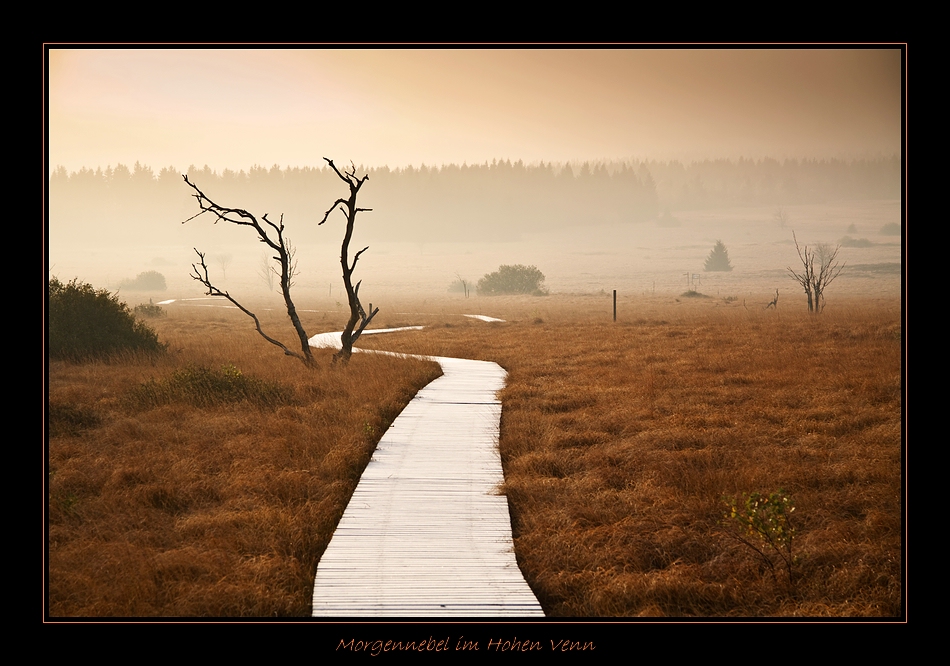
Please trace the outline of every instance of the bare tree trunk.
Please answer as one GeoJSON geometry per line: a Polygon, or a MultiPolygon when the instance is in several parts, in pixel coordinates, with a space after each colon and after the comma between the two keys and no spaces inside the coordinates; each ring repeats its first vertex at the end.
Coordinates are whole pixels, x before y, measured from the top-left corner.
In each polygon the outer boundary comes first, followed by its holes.
{"type": "Polygon", "coordinates": [[[353,345],[380,309],[373,310],[367,315],[362,306],[359,297],[360,282],[353,284],[352,278],[358,259],[369,247],[364,248],[355,254],[351,263],[349,259],[349,246],[352,239],[357,213],[373,209],[359,208],[356,203],[359,190],[368,179],[368,174],[359,179],[355,175],[355,165],[349,170],[340,171],[330,159],[324,158],[340,179],[347,183],[350,193],[347,199],[339,198],[326,213],[320,225],[326,222],[331,212],[339,206],[346,218],[346,228],[341,249],[341,264],[344,284],[350,311],[350,316],[341,337],[341,349],[334,357],[334,361],[340,360],[345,364],[351,357],[353,345]]]}

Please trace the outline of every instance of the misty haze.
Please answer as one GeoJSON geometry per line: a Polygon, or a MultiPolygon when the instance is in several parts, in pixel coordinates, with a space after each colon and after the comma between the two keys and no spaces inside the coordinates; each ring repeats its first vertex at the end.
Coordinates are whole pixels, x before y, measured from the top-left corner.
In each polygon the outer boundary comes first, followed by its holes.
{"type": "MultiPolygon", "coordinates": [[[[770,295],[777,288],[790,291],[785,268],[796,259],[791,231],[810,244],[843,244],[842,259],[852,267],[837,286],[846,293],[895,297],[899,294],[900,234],[900,165],[896,157],[871,160],[708,161],[688,164],[661,162],[527,165],[506,160],[470,166],[371,168],[363,203],[374,210],[362,215],[353,244],[370,247],[361,266],[366,292],[395,297],[443,296],[457,275],[474,282],[503,263],[539,265],[554,293],[594,293],[615,288],[626,294],[677,293],[689,284],[686,273],[702,273],[705,259],[718,238],[726,244],[736,269],[728,275],[705,273],[701,279],[713,293],[755,299],[770,295]],[[787,220],[775,218],[781,208],[787,220]]],[[[181,224],[195,213],[189,190],[173,167],[156,171],[137,162],[133,167],[84,168],[69,175],[62,167],[53,173],[50,190],[51,265],[58,276],[80,276],[113,290],[146,269],[161,272],[169,283],[166,296],[181,298],[201,292],[189,277],[195,246],[208,252],[218,279],[239,294],[270,290],[259,274],[262,248],[247,230],[197,219],[181,224]],[[213,263],[215,257],[230,257],[228,268],[213,263]]],[[[298,292],[331,299],[337,271],[339,224],[332,218],[322,227],[316,226],[335,196],[333,176],[326,167],[274,168],[242,171],[188,168],[189,178],[223,205],[283,218],[288,235],[298,250],[298,292]]]]}
{"type": "MultiPolygon", "coordinates": [[[[852,617],[902,619],[905,613],[904,510],[906,177],[903,141],[905,45],[861,49],[184,49],[48,47],[46,271],[47,617],[402,617],[852,617]],[[404,483],[412,489],[406,509],[387,484],[404,483]],[[292,299],[282,290],[280,254],[291,276],[292,299]],[[346,212],[354,184],[358,182],[358,216],[346,212]]],[[[570,649],[594,648],[581,631],[570,649]]],[[[385,649],[354,640],[345,650],[385,649]]]]}

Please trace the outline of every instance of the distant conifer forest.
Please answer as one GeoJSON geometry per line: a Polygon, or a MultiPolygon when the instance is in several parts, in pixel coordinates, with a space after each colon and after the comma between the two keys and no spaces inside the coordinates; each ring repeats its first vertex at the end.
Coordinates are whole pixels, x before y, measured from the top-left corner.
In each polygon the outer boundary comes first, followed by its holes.
{"type": "MultiPolygon", "coordinates": [[[[571,226],[646,222],[671,211],[766,205],[780,206],[841,200],[901,198],[901,159],[895,156],[870,159],[832,160],[718,159],[691,163],[648,161],[525,164],[521,161],[494,160],[490,163],[396,168],[356,166],[357,171],[371,176],[360,195],[360,205],[374,210],[360,219],[361,230],[376,240],[421,242],[516,240],[522,235],[571,226]]],[[[155,170],[138,162],[133,166],[85,167],[71,173],[61,166],[54,169],[49,182],[49,233],[66,242],[129,242],[147,230],[151,237],[172,238],[174,226],[197,212],[181,173],[172,166],[155,170]]],[[[325,165],[312,167],[252,167],[248,171],[189,167],[186,174],[216,203],[278,218],[281,213],[295,231],[295,242],[320,242],[321,236],[315,225],[336,199],[344,195],[338,177],[325,165]]]]}

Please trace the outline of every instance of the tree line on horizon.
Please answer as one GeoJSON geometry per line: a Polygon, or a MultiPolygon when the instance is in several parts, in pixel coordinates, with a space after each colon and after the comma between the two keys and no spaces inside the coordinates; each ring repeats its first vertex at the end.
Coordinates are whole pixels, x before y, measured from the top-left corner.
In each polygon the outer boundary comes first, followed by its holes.
{"type": "MultiPolygon", "coordinates": [[[[581,224],[636,223],[654,219],[662,212],[747,205],[789,205],[841,199],[899,199],[901,191],[901,163],[897,156],[870,159],[832,160],[718,159],[684,164],[677,161],[606,161],[560,164],[499,160],[471,165],[356,168],[370,176],[363,200],[375,212],[362,222],[366,234],[382,240],[441,241],[491,241],[517,239],[520,234],[581,224]]],[[[92,221],[102,227],[132,234],[130,222],[137,219],[152,224],[177,218],[190,204],[181,172],[170,166],[157,171],[138,162],[133,166],[84,167],[71,173],[60,165],[51,173],[49,193],[51,227],[61,220],[92,221]]],[[[248,171],[191,166],[186,171],[190,180],[234,207],[283,215],[301,229],[308,221],[318,220],[338,195],[336,177],[327,167],[252,167],[248,171]]],[[[307,232],[297,232],[298,242],[308,242],[307,232]]]]}

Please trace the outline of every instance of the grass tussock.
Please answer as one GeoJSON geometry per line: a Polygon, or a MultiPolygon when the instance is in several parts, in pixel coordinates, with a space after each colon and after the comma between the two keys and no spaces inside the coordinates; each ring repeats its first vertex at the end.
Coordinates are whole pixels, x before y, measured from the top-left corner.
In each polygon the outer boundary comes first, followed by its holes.
{"type": "MultiPolygon", "coordinates": [[[[347,368],[330,366],[330,352],[318,353],[319,368],[311,372],[294,360],[284,358],[247,326],[246,320],[218,310],[179,308],[154,326],[173,351],[166,359],[134,358],[77,364],[53,361],[49,369],[48,597],[50,617],[132,617],[171,616],[252,617],[309,615],[315,568],[379,437],[415,392],[440,373],[435,364],[371,355],[355,355],[347,368]]],[[[269,325],[278,329],[283,323],[276,315],[269,325]]]]}
{"type": "Polygon", "coordinates": [[[130,394],[130,402],[141,409],[152,408],[173,402],[180,402],[201,408],[212,407],[218,405],[246,402],[262,408],[295,403],[295,397],[292,389],[279,383],[248,376],[231,363],[217,368],[195,365],[190,365],[175,371],[171,377],[158,380],[153,378],[143,383],[130,394]]]}

